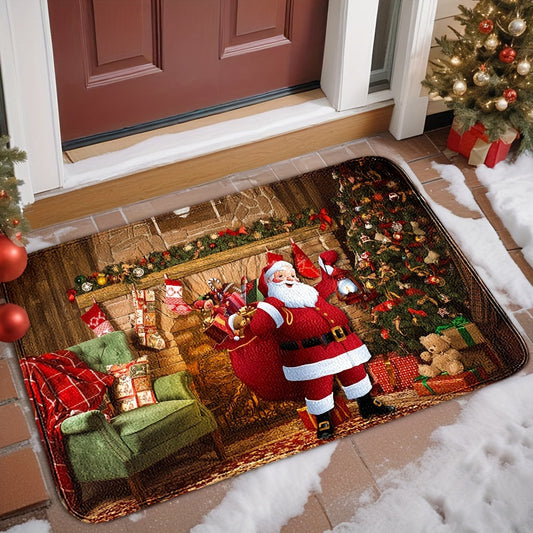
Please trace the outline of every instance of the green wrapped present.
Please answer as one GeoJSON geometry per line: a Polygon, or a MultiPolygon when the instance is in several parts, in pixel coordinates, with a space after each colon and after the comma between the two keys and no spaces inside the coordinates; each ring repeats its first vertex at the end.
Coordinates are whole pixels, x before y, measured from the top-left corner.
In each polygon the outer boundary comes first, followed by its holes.
{"type": "Polygon", "coordinates": [[[459,350],[486,342],[483,336],[476,325],[463,317],[459,316],[454,319],[451,324],[440,326],[436,328],[436,333],[446,336],[450,340],[452,348],[459,350]]]}

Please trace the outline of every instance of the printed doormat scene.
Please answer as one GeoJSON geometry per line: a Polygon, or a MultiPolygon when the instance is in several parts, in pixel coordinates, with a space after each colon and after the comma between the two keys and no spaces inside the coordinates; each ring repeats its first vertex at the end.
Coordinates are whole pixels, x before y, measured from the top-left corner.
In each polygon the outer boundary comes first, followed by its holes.
{"type": "Polygon", "coordinates": [[[60,496],[74,516],[89,522],[106,521],[327,442],[462,395],[517,372],[528,358],[524,343],[466,259],[402,170],[387,158],[365,157],[236,194],[30,254],[25,275],[4,287],[8,300],[25,307],[33,326],[17,344],[21,368],[60,496]]]}

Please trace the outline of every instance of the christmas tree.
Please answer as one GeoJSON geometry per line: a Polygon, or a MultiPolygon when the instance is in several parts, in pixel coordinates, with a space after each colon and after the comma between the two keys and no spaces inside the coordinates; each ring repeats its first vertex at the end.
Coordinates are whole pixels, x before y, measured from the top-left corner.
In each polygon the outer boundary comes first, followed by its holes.
{"type": "Polygon", "coordinates": [[[0,234],[4,234],[12,240],[21,242],[24,242],[24,235],[29,229],[29,222],[24,218],[20,204],[20,196],[18,188],[23,182],[14,177],[14,163],[23,162],[26,158],[26,154],[18,148],[9,148],[9,138],[3,135],[0,139],[0,234]]]}
{"type": "Polygon", "coordinates": [[[340,211],[340,222],[347,230],[347,242],[355,257],[354,276],[365,290],[375,296],[369,304],[369,317],[372,328],[372,339],[366,339],[372,353],[377,354],[395,351],[401,355],[420,351],[419,337],[435,331],[438,326],[448,324],[457,316],[468,316],[467,295],[459,273],[450,255],[448,244],[417,198],[415,192],[405,183],[383,177],[384,173],[359,174],[351,168],[342,168],[333,176],[339,181],[339,192],[335,201],[340,211]]]}
{"type": "Polygon", "coordinates": [[[460,14],[454,18],[464,27],[462,33],[451,27],[456,38],[451,39],[445,36],[436,40],[442,51],[443,57],[430,62],[432,71],[421,84],[430,89],[430,97],[437,99],[442,98],[453,111],[457,130],[462,133],[478,122],[484,125],[490,142],[495,141],[512,127],[520,133],[519,152],[533,149],[533,76],[530,59],[533,52],[533,0],[481,0],[471,9],[459,5],[460,14]]]}

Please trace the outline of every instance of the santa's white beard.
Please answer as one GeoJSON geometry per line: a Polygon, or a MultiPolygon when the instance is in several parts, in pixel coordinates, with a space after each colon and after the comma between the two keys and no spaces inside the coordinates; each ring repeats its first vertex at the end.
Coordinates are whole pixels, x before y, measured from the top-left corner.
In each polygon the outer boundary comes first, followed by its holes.
{"type": "Polygon", "coordinates": [[[271,280],[268,284],[268,296],[276,298],[280,300],[289,308],[314,307],[318,298],[318,292],[314,287],[298,281],[289,286],[286,282],[275,283],[271,280]]]}

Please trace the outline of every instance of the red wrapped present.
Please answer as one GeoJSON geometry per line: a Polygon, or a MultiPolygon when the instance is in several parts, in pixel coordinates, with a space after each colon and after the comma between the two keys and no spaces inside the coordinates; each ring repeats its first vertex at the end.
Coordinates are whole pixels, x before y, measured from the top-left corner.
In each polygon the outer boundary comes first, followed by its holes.
{"type": "MultiPolygon", "coordinates": [[[[332,414],[332,421],[335,428],[350,417],[351,413],[343,397],[339,396],[335,396],[335,405],[332,414]]],[[[306,428],[312,431],[316,431],[317,425],[316,417],[308,412],[306,406],[301,408],[297,409],[298,414],[303,422],[306,428]]]]}
{"type": "Polygon", "coordinates": [[[519,135],[515,129],[510,128],[497,140],[490,143],[483,124],[477,123],[468,130],[462,134],[458,131],[455,121],[451,127],[448,138],[447,147],[451,150],[459,153],[468,158],[468,163],[472,165],[477,165],[484,164],[490,168],[494,167],[497,163],[505,159],[510,149],[512,143],[519,135]]]}
{"type": "Polygon", "coordinates": [[[488,376],[483,368],[471,368],[459,374],[455,375],[444,374],[431,378],[420,376],[414,380],[414,388],[419,396],[437,395],[442,394],[456,392],[468,391],[473,389],[474,385],[481,383],[487,380],[488,376]]]}
{"type": "Polygon", "coordinates": [[[390,393],[397,391],[413,388],[413,381],[419,374],[418,368],[419,360],[413,355],[401,356],[393,352],[391,353],[382,355],[372,359],[366,366],[368,371],[377,390],[382,389],[383,393],[390,393]]]}
{"type": "Polygon", "coordinates": [[[233,333],[227,321],[227,317],[226,317],[218,313],[211,316],[204,321],[204,333],[214,340],[218,343],[222,343],[228,336],[233,337],[233,333]]]}

